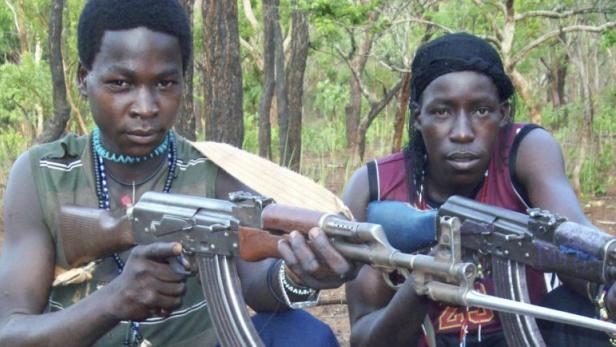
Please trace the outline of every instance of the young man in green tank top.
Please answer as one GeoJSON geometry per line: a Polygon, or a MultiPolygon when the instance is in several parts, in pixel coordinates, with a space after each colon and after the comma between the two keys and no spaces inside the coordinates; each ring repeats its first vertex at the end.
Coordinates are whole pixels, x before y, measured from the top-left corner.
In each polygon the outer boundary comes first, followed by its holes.
{"type": "MultiPolygon", "coordinates": [[[[147,190],[226,198],[229,192],[245,189],[239,182],[218,168],[172,131],[181,104],[184,72],[191,53],[191,34],[186,16],[177,0],[90,0],[81,15],[78,32],[80,65],[78,77],[81,93],[88,101],[97,127],[90,136],[78,137],[71,135],[53,143],[36,147],[18,157],[10,173],[4,204],[6,237],[0,263],[0,346],[109,346],[128,345],[181,346],[212,345],[216,343],[207,308],[196,280],[172,271],[166,259],[181,254],[179,243],[155,243],[99,260],[92,278],[82,283],[53,287],[54,270],[67,268],[57,236],[59,207],[68,204],[116,210],[137,199],[147,190]]],[[[340,259],[319,229],[311,231],[312,247],[294,232],[290,241],[278,244],[287,264],[271,259],[255,263],[237,262],[246,302],[257,312],[279,312],[257,321],[276,322],[257,328],[268,345],[305,345],[336,346],[337,342],[329,327],[302,311],[292,311],[280,298],[288,296],[272,277],[281,274],[293,277],[304,294],[307,287],[318,289],[337,287],[355,272],[352,265],[340,259]]]]}

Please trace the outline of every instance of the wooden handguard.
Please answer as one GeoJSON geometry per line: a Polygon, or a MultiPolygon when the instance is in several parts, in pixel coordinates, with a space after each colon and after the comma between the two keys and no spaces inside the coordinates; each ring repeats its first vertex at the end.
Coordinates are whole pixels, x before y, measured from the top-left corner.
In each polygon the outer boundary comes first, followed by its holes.
{"type": "Polygon", "coordinates": [[[59,236],[64,252],[67,264],[72,267],[80,266],[100,257],[129,248],[135,244],[127,216],[115,217],[108,211],[100,209],[87,208],[75,206],[62,206],[60,213],[60,229],[59,236]]]}
{"type": "Polygon", "coordinates": [[[239,231],[240,255],[241,258],[247,261],[258,261],[269,257],[282,258],[277,247],[278,241],[284,238],[289,238],[285,235],[280,236],[271,234],[267,231],[260,229],[240,226],[239,231]]]}
{"type": "Polygon", "coordinates": [[[264,208],[262,212],[262,220],[263,228],[267,230],[274,230],[289,233],[294,230],[296,230],[306,235],[310,229],[314,227],[318,227],[321,219],[326,213],[300,208],[290,206],[278,205],[269,205],[264,208]]]}

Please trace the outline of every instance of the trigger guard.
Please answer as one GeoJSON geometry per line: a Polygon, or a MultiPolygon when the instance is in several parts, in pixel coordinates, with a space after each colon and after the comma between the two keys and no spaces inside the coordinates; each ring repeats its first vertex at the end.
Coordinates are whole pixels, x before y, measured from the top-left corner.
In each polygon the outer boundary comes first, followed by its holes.
{"type": "Polygon", "coordinates": [[[394,270],[383,271],[382,274],[384,280],[389,287],[397,291],[403,284],[410,275],[412,273],[407,269],[392,269],[394,270]],[[393,282],[395,281],[392,279],[392,275],[397,277],[401,276],[405,280],[397,281],[393,282]]]}

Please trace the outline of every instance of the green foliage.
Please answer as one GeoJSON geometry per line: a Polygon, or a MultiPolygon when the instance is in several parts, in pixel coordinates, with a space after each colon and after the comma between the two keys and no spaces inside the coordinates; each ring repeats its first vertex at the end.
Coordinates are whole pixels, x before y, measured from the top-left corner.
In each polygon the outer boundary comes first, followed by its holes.
{"type": "MultiPolygon", "coordinates": [[[[0,174],[3,178],[8,172],[8,168],[10,168],[13,162],[19,154],[25,151],[28,147],[28,143],[24,141],[22,133],[20,131],[10,128],[3,128],[0,132],[0,174]]],[[[0,179],[0,183],[4,180],[0,179]]]]}
{"type": "Polygon", "coordinates": [[[0,90],[0,125],[2,128],[11,127],[15,127],[25,122],[32,124],[36,123],[37,109],[41,111],[48,111],[52,109],[51,92],[51,83],[50,70],[46,60],[36,61],[31,54],[27,54],[21,57],[21,64],[6,63],[0,66],[0,85],[4,86],[0,90]]]}
{"type": "MultiPolygon", "coordinates": [[[[426,10],[424,2],[401,0],[297,0],[296,4],[310,16],[310,50],[304,85],[302,171],[326,185],[341,184],[355,168],[346,147],[345,108],[349,98],[349,82],[353,76],[347,64],[337,51],[357,53],[366,32],[373,33],[375,38],[362,79],[365,89],[378,97],[397,82],[400,72],[386,68],[386,64],[404,68],[410,61],[420,41],[426,32],[426,26],[419,19],[439,23],[431,37],[442,35],[445,26],[453,31],[464,31],[496,38],[495,28],[503,29],[505,19],[499,7],[490,2],[478,7],[473,0],[441,1],[426,10]],[[374,22],[370,15],[376,13],[380,14],[374,22]]],[[[20,8],[26,28],[28,53],[22,57],[13,15],[5,5],[0,7],[0,104],[0,174],[6,173],[13,159],[28,146],[43,121],[52,114],[51,87],[47,48],[47,36],[50,7],[50,0],[8,0],[20,8]]],[[[616,29],[588,36],[598,47],[602,65],[596,94],[592,152],[582,166],[582,189],[587,194],[600,194],[606,190],[614,173],[614,136],[616,132],[616,94],[613,57],[616,40],[616,29]]],[[[516,69],[527,81],[535,103],[542,108],[543,126],[551,130],[562,144],[570,170],[578,152],[578,139],[582,118],[579,84],[574,64],[570,64],[565,92],[567,104],[559,109],[552,109],[547,99],[549,84],[545,78],[545,67],[540,59],[566,51],[565,43],[570,41],[553,40],[532,50],[516,69]]],[[[255,62],[254,53],[241,45],[245,124],[244,148],[254,153],[258,152],[258,109],[262,88],[262,73],[255,62]]],[[[88,112],[86,104],[79,101],[74,77],[77,71],[76,26],[79,13],[84,4],[84,0],[66,0],[64,21],[63,46],[67,88],[75,105],[86,116],[88,112]]],[[[614,19],[614,14],[604,13],[562,19],[529,18],[517,22],[512,54],[544,33],[571,24],[596,25],[614,19]]],[[[390,152],[393,119],[399,106],[395,97],[368,129],[366,159],[390,152]]],[[[203,78],[201,62],[203,55],[203,22],[200,8],[195,8],[193,33],[196,64],[193,92],[196,108],[203,112],[203,78]]],[[[515,14],[536,10],[565,10],[582,6],[578,0],[515,0],[515,14]]],[[[240,36],[258,52],[262,50],[262,28],[255,28],[248,22],[240,2],[238,7],[240,36]]],[[[288,35],[293,1],[281,0],[279,8],[283,35],[288,35]]],[[[529,108],[520,97],[517,104],[516,121],[529,121],[529,108]]],[[[272,150],[275,161],[278,154],[278,127],[272,124],[272,150]]],[[[262,21],[261,1],[250,0],[257,21],[262,21]]],[[[369,105],[363,96],[362,117],[367,115],[369,105]]]]}
{"type": "Polygon", "coordinates": [[[0,6],[0,64],[4,63],[8,60],[14,60],[15,52],[19,51],[19,42],[17,34],[14,28],[14,24],[12,15],[9,10],[7,6],[0,6]]]}
{"type": "Polygon", "coordinates": [[[340,84],[334,83],[328,79],[317,82],[315,89],[313,90],[314,100],[312,106],[315,110],[315,115],[325,118],[331,121],[342,117],[337,117],[338,113],[343,112],[343,106],[348,97],[348,90],[340,84]]]}
{"type": "Polygon", "coordinates": [[[616,30],[611,30],[603,33],[601,43],[604,48],[608,48],[616,46],[616,30]]]}
{"type": "MultiPolygon", "coordinates": [[[[316,0],[312,1],[306,0],[302,0],[300,6],[307,10],[311,19],[311,24],[315,29],[318,34],[318,38],[312,42],[313,47],[317,48],[324,44],[329,46],[332,42],[341,42],[341,40],[348,40],[348,31],[345,32],[345,28],[351,30],[365,25],[368,21],[368,17],[369,13],[377,8],[382,1],[373,0],[364,4],[360,4],[345,0],[316,0]]],[[[384,20],[378,20],[375,26],[384,26],[384,20]]],[[[372,30],[375,28],[366,28],[372,30]]]]}
{"type": "Polygon", "coordinates": [[[610,174],[613,169],[614,156],[613,158],[614,148],[612,142],[604,142],[599,146],[599,150],[591,154],[583,163],[580,178],[583,193],[593,196],[606,194],[607,190],[614,182],[614,176],[610,174]]]}

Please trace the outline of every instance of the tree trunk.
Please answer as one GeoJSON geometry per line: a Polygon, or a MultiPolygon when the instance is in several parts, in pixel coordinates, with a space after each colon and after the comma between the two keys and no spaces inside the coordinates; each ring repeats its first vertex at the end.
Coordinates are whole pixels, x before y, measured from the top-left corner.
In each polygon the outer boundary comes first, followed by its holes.
{"type": "MultiPolygon", "coordinates": [[[[188,64],[185,68],[184,79],[184,85],[183,100],[180,111],[179,117],[176,123],[175,128],[178,133],[184,137],[192,141],[196,141],[196,127],[194,106],[193,93],[193,77],[194,53],[190,58],[188,64]]],[[[195,0],[182,0],[182,4],[187,14],[187,15],[191,29],[193,28],[193,13],[195,0]]]]}
{"type": "Polygon", "coordinates": [[[70,106],[67,100],[66,87],[61,47],[62,37],[62,25],[64,4],[64,0],[53,0],[52,5],[52,11],[48,27],[49,33],[48,41],[49,45],[49,63],[51,68],[54,112],[45,129],[41,135],[35,140],[39,143],[43,143],[53,141],[59,138],[64,132],[67,123],[70,117],[70,106]]]}
{"type": "Polygon", "coordinates": [[[586,55],[582,51],[582,45],[581,40],[579,37],[576,44],[576,52],[575,57],[572,57],[577,68],[580,78],[580,94],[583,104],[583,114],[582,129],[578,132],[580,137],[577,142],[579,144],[576,146],[579,150],[578,155],[575,161],[571,179],[573,187],[577,195],[581,197],[582,191],[581,176],[583,165],[592,145],[593,139],[593,132],[592,128],[594,116],[593,94],[591,88],[591,84],[587,59],[586,55]]]}
{"type": "Polygon", "coordinates": [[[555,110],[561,107],[566,104],[565,95],[565,85],[569,62],[569,58],[565,51],[556,55],[552,64],[552,74],[553,78],[551,82],[551,87],[552,103],[555,110]]]}
{"type": "MultiPolygon", "coordinates": [[[[371,31],[366,31],[364,38],[360,48],[352,62],[350,68],[354,71],[350,81],[350,96],[349,103],[345,106],[347,147],[355,152],[359,140],[358,135],[358,129],[361,117],[361,104],[362,98],[361,85],[361,81],[368,57],[372,48],[374,36],[371,31]]],[[[377,12],[369,15],[369,22],[374,22],[378,16],[377,12]]]]}
{"type": "Polygon", "coordinates": [[[287,149],[288,157],[285,161],[292,170],[299,171],[301,159],[302,136],[301,138],[303,105],[304,77],[309,48],[309,25],[306,13],[298,9],[297,0],[290,2],[293,9],[292,16],[292,25],[290,58],[286,74],[288,94],[289,112],[287,135],[287,149]]]}
{"type": "Polygon", "coordinates": [[[280,165],[288,166],[288,158],[289,154],[288,143],[288,139],[289,111],[287,89],[285,71],[285,61],[284,44],[280,25],[279,8],[279,0],[272,0],[272,16],[274,53],[275,81],[275,91],[278,123],[279,127],[279,147],[280,165]]]}
{"type": "Polygon", "coordinates": [[[359,121],[361,114],[361,102],[362,98],[359,83],[355,78],[351,77],[349,102],[345,107],[345,120],[346,130],[347,148],[352,149],[356,147],[358,136],[357,130],[359,125],[359,121]]]}
{"type": "Polygon", "coordinates": [[[531,123],[537,124],[541,124],[541,112],[538,106],[535,101],[534,101],[530,91],[529,84],[523,76],[515,69],[514,69],[509,72],[516,90],[522,99],[527,105],[529,108],[530,119],[531,123]]]}
{"type": "Polygon", "coordinates": [[[262,4],[263,22],[263,87],[260,99],[258,124],[259,128],[258,136],[259,150],[259,155],[266,158],[271,159],[271,132],[270,111],[272,107],[272,103],[275,87],[275,72],[274,51],[275,51],[273,27],[274,23],[273,13],[274,9],[272,0],[264,0],[262,4]]]}
{"type": "Polygon", "coordinates": [[[401,88],[403,83],[403,79],[400,79],[395,86],[385,93],[383,97],[379,102],[372,104],[368,116],[362,120],[358,128],[357,158],[359,158],[362,162],[364,157],[366,144],[366,134],[372,122],[376,117],[388,104],[391,100],[401,88]]]}
{"type": "Polygon", "coordinates": [[[405,121],[407,112],[409,108],[411,72],[404,72],[402,78],[403,82],[401,91],[399,97],[399,107],[394,123],[394,133],[392,141],[392,153],[399,152],[402,146],[403,131],[405,128],[405,121]]]}
{"type": "Polygon", "coordinates": [[[232,0],[204,0],[202,8],[203,18],[204,70],[204,111],[206,123],[206,140],[228,143],[238,147],[242,146],[244,134],[243,111],[243,97],[241,63],[240,58],[237,6],[237,2],[232,0]]]}

